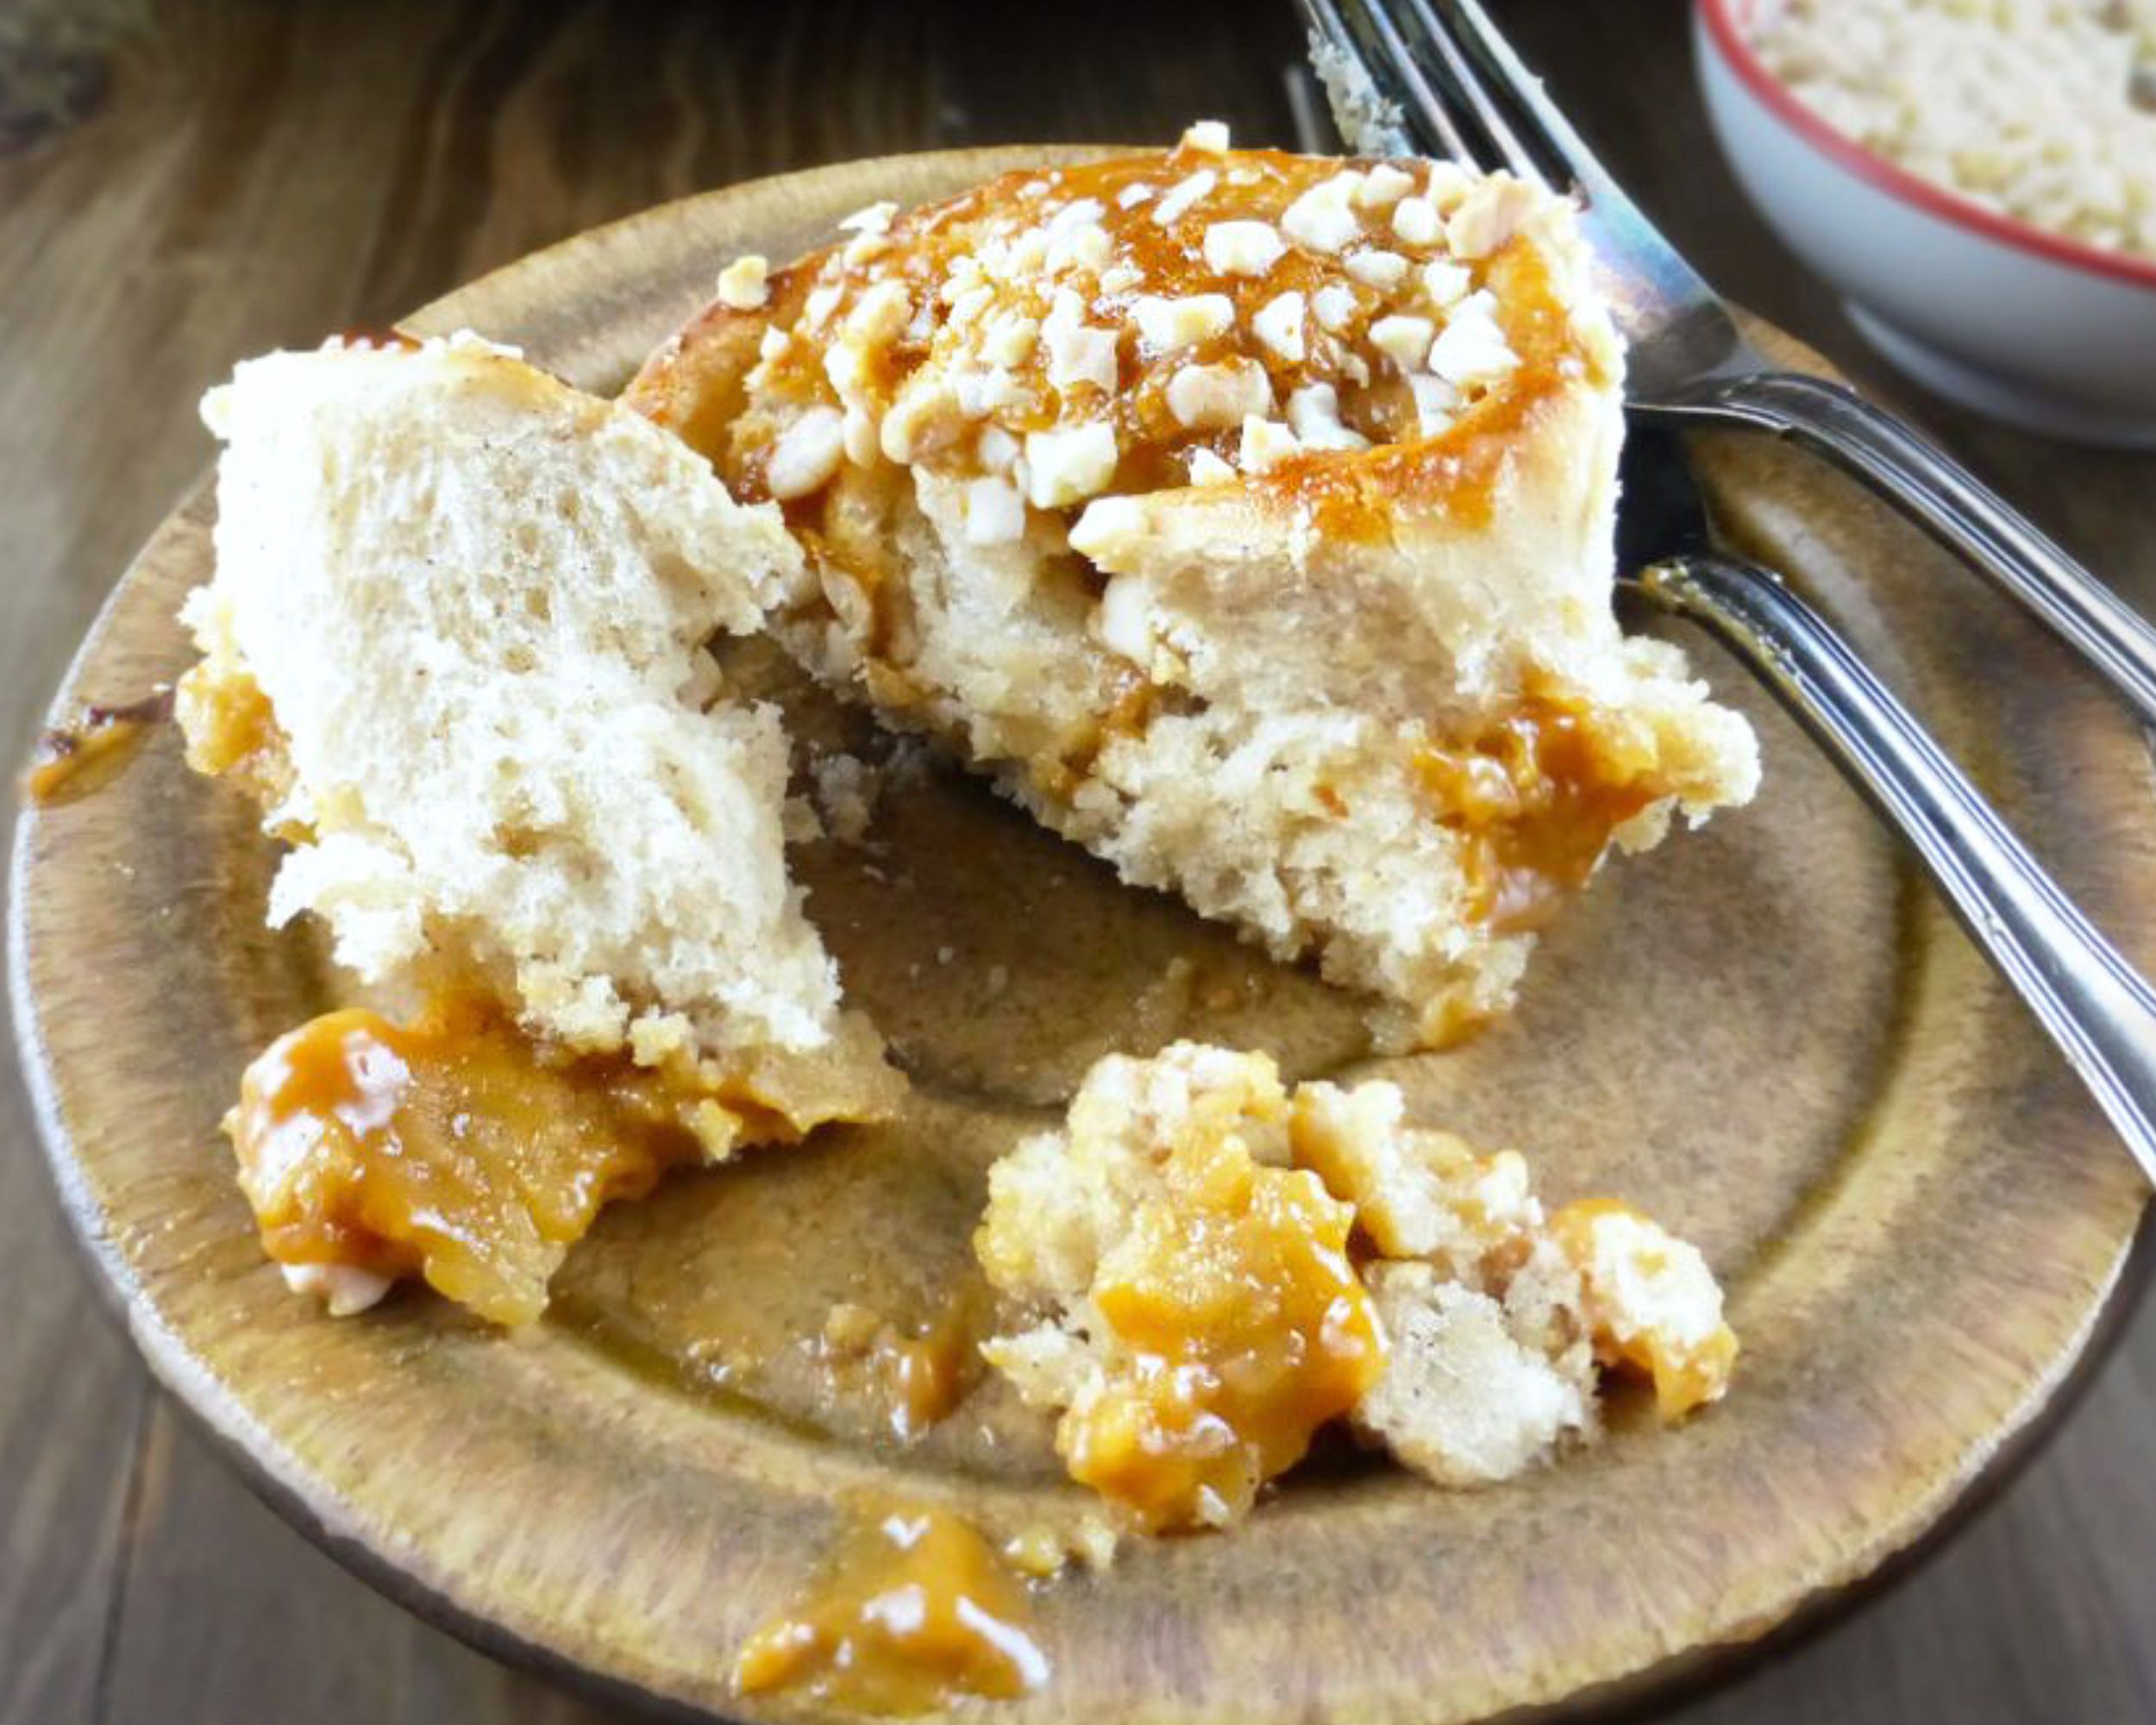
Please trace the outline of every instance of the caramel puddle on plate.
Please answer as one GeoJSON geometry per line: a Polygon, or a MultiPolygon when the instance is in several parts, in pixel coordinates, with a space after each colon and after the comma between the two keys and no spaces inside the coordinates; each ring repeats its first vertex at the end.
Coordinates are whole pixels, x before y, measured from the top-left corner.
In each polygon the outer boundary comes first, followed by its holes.
{"type": "Polygon", "coordinates": [[[886,1408],[889,1434],[901,1443],[912,1443],[956,1410],[986,1371],[977,1347],[992,1315],[980,1284],[968,1282],[939,1314],[906,1329],[858,1302],[843,1302],[830,1308],[818,1344],[833,1391],[881,1400],[886,1408]]]}
{"type": "Polygon", "coordinates": [[[977,1352],[993,1301],[971,1247],[985,1199],[985,1167],[1029,1121],[975,1119],[956,1107],[917,1093],[893,1123],[823,1129],[801,1145],[758,1151],[734,1167],[678,1173],[639,1202],[609,1208],[555,1276],[547,1321],[565,1326],[648,1380],[773,1421],[802,1435],[883,1453],[902,1450],[909,1466],[1013,1481],[1059,1479],[1050,1421],[1022,1405],[1001,1377],[987,1373],[977,1352]]]}
{"type": "Polygon", "coordinates": [[[924,1507],[856,1505],[849,1527],[817,1583],[750,1636],[735,1661],[734,1681],[743,1695],[793,1690],[850,1711],[890,1716],[911,1715],[945,1707],[964,1697],[1010,1700],[1038,1691],[1050,1678],[1050,1664],[1031,1634],[1031,1606],[1024,1585],[970,1523],[946,1511],[924,1507]]]}
{"type": "Polygon", "coordinates": [[[22,780],[24,795],[34,805],[47,806],[73,801],[111,783],[128,767],[155,726],[172,718],[174,695],[170,688],[160,688],[139,700],[119,706],[91,705],[70,723],[42,732],[22,780]]]}

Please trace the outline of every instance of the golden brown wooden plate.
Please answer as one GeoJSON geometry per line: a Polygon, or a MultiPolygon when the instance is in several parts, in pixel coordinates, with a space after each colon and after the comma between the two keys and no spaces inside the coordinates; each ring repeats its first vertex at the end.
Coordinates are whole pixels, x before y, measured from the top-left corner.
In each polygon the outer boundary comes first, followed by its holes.
{"type": "MultiPolygon", "coordinates": [[[[368,1577],[486,1644],[711,1713],[811,1717],[799,1703],[736,1704],[726,1673],[742,1638],[813,1570],[849,1490],[884,1490],[956,1506],[997,1527],[1075,1519],[1087,1500],[1058,1479],[1039,1427],[994,1393],[910,1451],[876,1438],[872,1403],[824,1398],[803,1336],[839,1296],[926,1314],[962,1276],[982,1169],[1100,1051],[1192,1034],[1269,1044],[1305,1073],[1358,1063],[1355,1007],[1100,869],[968,784],[931,780],[886,808],[873,876],[856,851],[806,855],[813,913],[917,1079],[901,1122],[674,1182],[611,1215],[572,1258],[545,1326],[504,1338],[419,1292],[342,1322],[289,1295],[260,1251],[216,1126],[246,1058],[338,990],[311,942],[262,928],[270,852],[238,798],[188,775],[164,735],[109,789],[25,816],[15,859],[11,975],[28,1075],[66,1205],[148,1361],[285,1510],[368,1577]]],[[[2044,1404],[2081,1350],[2123,1264],[2145,1198],[2137,1174],[2057,1057],[1861,805],[1732,667],[1695,639],[1698,662],[1760,725],[1769,773],[1758,805],[1642,858],[1615,862],[1539,957],[1516,1019],[1458,1051],[1386,1064],[1426,1118],[1532,1152],[1549,1196],[1621,1192],[1702,1244],[1729,1286],[1745,1351],[1728,1402],[1673,1433],[1626,1421],[1600,1448],[1502,1489],[1456,1495],[1338,1456],[1296,1478],[1234,1535],[1128,1546],[1112,1572],[1061,1584],[1038,1603],[1054,1684],[997,1719],[1438,1722],[1637,1689],[1782,1622],[1807,1599],[1859,1578],[1927,1528],[2044,1404]]],[[[2156,817],[2141,741],[2087,675],[1971,579],[1847,487],[1768,446],[1709,451],[1727,520],[1803,583],[1966,762],[2132,957],[2156,961],[2156,817]]],[[[868,201],[928,199],[1051,151],[968,152],[851,164],[708,194],[580,236],[465,288],[411,321],[428,332],[471,325],[592,388],[616,388],[738,250],[797,254],[868,201]]],[[[200,492],[159,530],[90,634],[59,703],[124,699],[176,674],[189,656],[173,609],[210,567],[200,492]]]]}

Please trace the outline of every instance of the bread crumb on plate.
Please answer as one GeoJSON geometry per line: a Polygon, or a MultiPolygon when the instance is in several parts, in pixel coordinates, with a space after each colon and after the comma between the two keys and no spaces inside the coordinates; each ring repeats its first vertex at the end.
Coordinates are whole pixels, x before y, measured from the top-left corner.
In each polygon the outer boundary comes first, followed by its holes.
{"type": "Polygon", "coordinates": [[[1512,1477],[1597,1434],[1604,1377],[1626,1373],[1651,1382],[1662,1418],[1672,1421],[1724,1394],[1736,1349],[1718,1287],[1698,1251],[1621,1204],[1589,1200],[1546,1214],[1517,1152],[1482,1156],[1451,1134],[1408,1125],[1396,1085],[1305,1083],[1289,1095],[1269,1057],[1181,1043],[1146,1061],[1112,1055],[1087,1075],[1062,1129],[1026,1138],[993,1167],[976,1253],[1005,1302],[1006,1327],[982,1351],[1029,1403],[1057,1413],[1057,1446],[1069,1470],[1143,1529],[1224,1527],[1247,1514],[1263,1484],[1300,1459],[1319,1429],[1338,1417],[1438,1484],[1475,1486],[1512,1477]]]}

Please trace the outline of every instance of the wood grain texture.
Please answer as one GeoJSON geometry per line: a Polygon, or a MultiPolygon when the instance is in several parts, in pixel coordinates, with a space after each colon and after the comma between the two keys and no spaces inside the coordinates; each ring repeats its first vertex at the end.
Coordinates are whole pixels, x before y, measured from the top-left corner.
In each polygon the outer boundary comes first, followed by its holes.
{"type": "MultiPolygon", "coordinates": [[[[397,310],[537,244],[664,197],[805,161],[996,137],[1165,136],[1194,111],[1224,112],[1244,139],[1286,140],[1277,73],[1294,42],[1283,7],[1179,5],[1173,54],[1159,51],[1160,8],[1096,5],[1075,32],[1060,15],[950,7],[268,6],[13,5],[0,13],[0,741],[11,758],[113,573],[208,455],[191,406],[197,391],[242,353],[397,310]]],[[[143,1391],[123,1341],[97,1323],[52,1217],[18,1093],[0,1083],[0,1720],[232,1720],[338,1636],[349,1684],[305,1690],[317,1719],[587,1717],[377,1602],[233,1485],[197,1446],[159,1438],[138,1476],[143,1391]]],[[[2139,1458],[2156,1414],[2156,1323],[2142,1322],[2047,1457],[1940,1560],[1848,1624],[1696,1708],[1703,1720],[2133,1718],[2155,1711],[2146,1627],[2156,1615],[2156,1490],[2139,1458]]],[[[1862,371],[1870,362],[1823,291],[1796,271],[1735,196],[1692,100],[1677,5],[1581,8],[1561,0],[1514,0],[1507,16],[1645,203],[1726,285],[1862,371]]],[[[2048,447],[1923,404],[1957,448],[2137,599],[2156,599],[2156,542],[2142,531],[2152,462],[2048,447]]]]}

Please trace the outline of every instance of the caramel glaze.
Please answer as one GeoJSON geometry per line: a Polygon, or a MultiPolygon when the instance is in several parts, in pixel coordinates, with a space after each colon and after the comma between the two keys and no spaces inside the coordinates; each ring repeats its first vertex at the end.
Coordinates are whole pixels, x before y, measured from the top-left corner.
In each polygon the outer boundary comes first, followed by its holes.
{"type": "Polygon", "coordinates": [[[90,705],[70,724],[45,731],[40,737],[23,779],[24,795],[34,805],[47,806],[74,800],[111,782],[128,765],[154,728],[172,716],[174,695],[169,688],[161,688],[139,700],[120,706],[90,705]]]}
{"type": "Polygon", "coordinates": [[[967,1697],[1012,1700],[1042,1690],[1050,1675],[1050,1662],[1031,1634],[1031,1609],[1025,1588],[971,1524],[944,1510],[911,1507],[861,1510],[818,1584],[749,1637],[736,1659],[733,1680],[743,1695],[794,1690],[840,1710],[888,1716],[914,1715],[950,1706],[967,1697]]]}
{"type": "Polygon", "coordinates": [[[1553,290],[1546,261],[1525,239],[1516,237],[1495,253],[1486,266],[1488,284],[1498,297],[1498,322],[1521,364],[1435,436],[1391,441],[1368,451],[1308,453],[1291,457],[1249,482],[1284,506],[1304,508],[1319,531],[1331,537],[1369,543],[1388,539],[1402,511],[1431,511],[1465,529],[1482,529],[1492,520],[1511,455],[1574,384],[1570,370],[1594,367],[1553,290]]]}
{"type": "Polygon", "coordinates": [[[346,348],[412,352],[419,350],[424,345],[420,340],[392,326],[361,323],[347,326],[337,337],[346,348]]]}
{"type": "MultiPolygon", "coordinates": [[[[185,739],[185,759],[191,768],[209,777],[224,778],[267,811],[282,802],[291,789],[292,775],[286,741],[268,699],[253,676],[227,660],[204,659],[183,674],[175,690],[175,711],[185,739]]],[[[286,828],[283,836],[304,837],[297,828],[286,828]]]]}
{"type": "MultiPolygon", "coordinates": [[[[1602,361],[1581,339],[1552,288],[1546,263],[1525,236],[1511,239],[1482,265],[1482,280],[1497,294],[1500,323],[1521,364],[1435,438],[1416,437],[1406,388],[1379,368],[1368,383],[1354,384],[1310,362],[1292,366],[1244,333],[1258,307],[1276,294],[1348,280],[1333,263],[1292,250],[1263,278],[1219,275],[1202,262],[1202,229],[1219,219],[1269,218],[1339,163],[1253,150],[1231,159],[1256,182],[1219,185],[1193,214],[1163,229],[1143,206],[1120,210],[1115,196],[1137,182],[1166,184],[1206,164],[1189,153],[1122,159],[1037,175],[1007,175],[956,200],[899,216],[891,231],[898,264],[847,268],[836,277],[842,293],[824,329],[835,329],[867,282],[893,273],[920,293],[979,239],[985,217],[1020,203],[1020,188],[1046,181],[1059,198],[1099,199],[1119,260],[1145,273],[1138,293],[1226,293],[1237,308],[1231,330],[1166,357],[1144,358],[1127,326],[1119,342],[1118,388],[1108,403],[1123,453],[1108,492],[1126,496],[1181,486],[1194,449],[1232,456],[1236,433],[1190,430],[1175,423],[1165,403],[1168,379],[1186,365],[1238,357],[1264,364],[1277,401],[1312,378],[1336,382],[1343,420],[1373,440],[1370,451],[1304,453],[1243,484],[1333,536],[1382,537],[1403,505],[1433,508],[1468,525],[1488,521],[1511,448],[1576,374],[1599,374],[1602,361]]],[[[771,402],[830,402],[820,342],[797,339],[753,394],[745,386],[763,329],[799,325],[811,288],[828,279],[833,249],[773,273],[767,306],[753,313],[713,305],[631,389],[627,398],[710,457],[741,497],[768,499],[766,470],[774,434],[771,402]]],[[[869,610],[862,644],[888,691],[907,705],[906,599],[893,565],[892,523],[912,505],[904,472],[880,461],[864,468],[849,461],[825,486],[783,505],[815,568],[840,574],[869,610]]],[[[1057,395],[1041,387],[1026,405],[999,411],[994,423],[1018,435],[1056,422],[1057,395]]],[[[930,471],[977,472],[976,436],[923,453],[917,464],[930,471]]],[[[931,353],[930,345],[900,342],[880,358],[880,380],[892,390],[931,353]]],[[[1359,314],[1341,334],[1351,349],[1391,298],[1361,286],[1359,314]]]]}
{"type": "MultiPolygon", "coordinates": [[[[1503,456],[1507,426],[1558,390],[1570,369],[1601,370],[1552,290],[1546,265],[1528,239],[1515,235],[1476,267],[1478,282],[1498,295],[1500,323],[1521,364],[1440,436],[1417,436],[1413,401],[1404,386],[1381,364],[1365,382],[1342,376],[1321,357],[1322,339],[1306,361],[1289,362],[1248,335],[1257,311],[1279,294],[1343,284],[1356,292],[1359,308],[1340,332],[1340,348],[1367,354],[1367,327],[1388,309],[1413,309],[1413,296],[1357,284],[1333,260],[1292,248],[1263,276],[1220,273],[1203,260],[1204,229],[1223,220],[1275,220],[1297,195],[1353,163],[1252,149],[1219,161],[1186,151],[1004,176],[957,198],[895,216],[889,254],[837,273],[840,294],[823,330],[833,333],[868,284],[893,277],[929,293],[956,258],[976,248],[996,214],[1026,209],[1025,187],[1043,185],[1058,200],[1098,199],[1117,260],[1142,273],[1140,285],[1108,299],[1225,294],[1236,314],[1227,330],[1165,355],[1146,355],[1126,323],[1119,343],[1117,388],[1103,401],[1123,455],[1105,493],[1126,496],[1184,486],[1190,452],[1201,446],[1226,460],[1234,455],[1238,430],[1187,429],[1169,411],[1167,384],[1184,367],[1240,357],[1264,365],[1276,402],[1310,380],[1334,383],[1344,421],[1372,440],[1374,450],[1295,456],[1252,483],[1281,494],[1346,504],[1364,531],[1381,525],[1398,505],[1374,516],[1355,506],[1368,487],[1340,478],[1415,455],[1416,496],[1474,515],[1489,508],[1489,482],[1503,456]],[[1210,168],[1224,176],[1213,191],[1179,220],[1163,227],[1145,204],[1123,210],[1117,196],[1138,183],[1166,187],[1185,174],[1210,168]]],[[[798,337],[755,392],[736,392],[731,414],[698,413],[693,391],[632,397],[711,456],[743,495],[764,498],[772,424],[759,405],[837,400],[823,373],[824,342],[798,337]]],[[[811,286],[832,280],[833,248],[773,273],[768,305],[750,314],[716,307],[682,336],[683,353],[715,343],[712,358],[729,368],[751,360],[754,346],[731,349],[732,328],[785,327],[801,317],[811,286]]],[[[1099,386],[1081,382],[1062,395],[1041,385],[1018,405],[997,410],[993,422],[1018,435],[1056,423],[1062,406],[1094,400],[1099,386]]],[[[882,353],[874,380],[886,398],[935,350],[930,342],[898,341],[882,353]]],[[[962,475],[979,472],[975,432],[923,451],[915,465],[962,475]]],[[[1038,354],[1018,373],[1037,381],[1038,354]]]]}
{"type": "MultiPolygon", "coordinates": [[[[1499,323],[1520,363],[1434,438],[1416,436],[1408,392],[1381,364],[1360,384],[1311,359],[1293,365],[1246,334],[1257,310],[1279,293],[1340,283],[1356,288],[1360,306],[1341,333],[1344,348],[1361,350],[1368,327],[1396,298],[1351,281],[1333,261],[1293,248],[1261,277],[1219,274],[1202,260],[1203,229],[1219,220],[1275,219],[1288,202],[1344,164],[1270,151],[1237,151],[1226,160],[1250,183],[1222,182],[1188,215],[1163,229],[1144,204],[1122,210],[1116,195],[1137,183],[1166,185],[1209,161],[1184,151],[1003,177],[954,200],[897,216],[885,259],[832,272],[835,247],[773,273],[767,305],[751,313],[714,304],[633,385],[627,398],[711,458],[741,496],[761,499],[774,430],[768,404],[836,401],[822,371],[824,342],[797,338],[753,393],[744,386],[762,330],[798,325],[812,285],[835,281],[841,293],[823,329],[834,331],[866,285],[894,277],[928,293],[956,258],[977,246],[990,216],[1025,206],[1022,189],[1045,184],[1058,199],[1097,198],[1119,261],[1144,273],[1134,295],[1226,294],[1237,314],[1228,331],[1165,356],[1145,357],[1127,325],[1119,345],[1117,389],[1106,403],[1124,453],[1106,492],[1125,496],[1181,486],[1194,448],[1232,457],[1237,433],[1183,428],[1167,408],[1166,383],[1181,367],[1235,356],[1263,364],[1277,401],[1307,380],[1334,382],[1344,421],[1372,440],[1369,451],[1304,453],[1242,483],[1285,503],[1311,505],[1323,531],[1357,537],[1385,534],[1403,503],[1434,506],[1468,524],[1488,519],[1507,455],[1526,423],[1580,376],[1605,382],[1606,359],[1582,337],[1552,285],[1547,262],[1526,235],[1510,238],[1477,267],[1479,282],[1497,296],[1499,323]]],[[[849,463],[828,486],[786,505],[790,521],[873,586],[890,554],[854,555],[861,470],[849,463]]],[[[1057,393],[1042,387],[993,420],[1013,433],[1044,428],[1058,418],[1057,393]]],[[[900,340],[881,357],[878,380],[890,389],[931,354],[931,342],[900,340]]],[[[979,470],[974,436],[923,452],[916,465],[963,474],[979,470]]],[[[1098,386],[1075,385],[1081,405],[1098,386]]]]}
{"type": "Polygon", "coordinates": [[[1131,1248],[1117,1252],[1115,1274],[1094,1284],[1093,1305],[1129,1356],[1097,1396],[1073,1406],[1058,1427],[1057,1446],[1073,1477],[1124,1507],[1150,1533],[1228,1524],[1250,1511],[1261,1484],[1300,1460],[1318,1428],[1348,1411],[1382,1372],[1386,1347],[1374,1310],[1347,1254],[1353,1209],[1331,1198],[1314,1173],[1257,1164],[1232,1132],[1202,1132],[1175,1146],[1163,1169],[1170,1198],[1140,1210],[1131,1248]]]}
{"type": "Polygon", "coordinates": [[[714,1107],[754,1124],[762,1136],[795,1136],[749,1097],[728,1094],[689,1070],[640,1068],[624,1056],[569,1057],[538,1045],[478,990],[443,994],[406,1026],[359,1007],[331,1012],[278,1038],[248,1069],[227,1126],[267,1253],[282,1264],[344,1265],[389,1279],[416,1275],[484,1317],[507,1325],[537,1318],[552,1271],[608,1201],[644,1195],[668,1169],[703,1158],[714,1107]]]}
{"type": "Polygon", "coordinates": [[[1530,693],[1478,732],[1455,744],[1423,746],[1413,755],[1414,765],[1442,823],[1462,835],[1473,901],[1470,914],[1502,934],[1545,927],[1591,875],[1615,830],[1669,793],[1655,775],[1626,763],[1585,703],[1546,693],[1530,693]]]}

